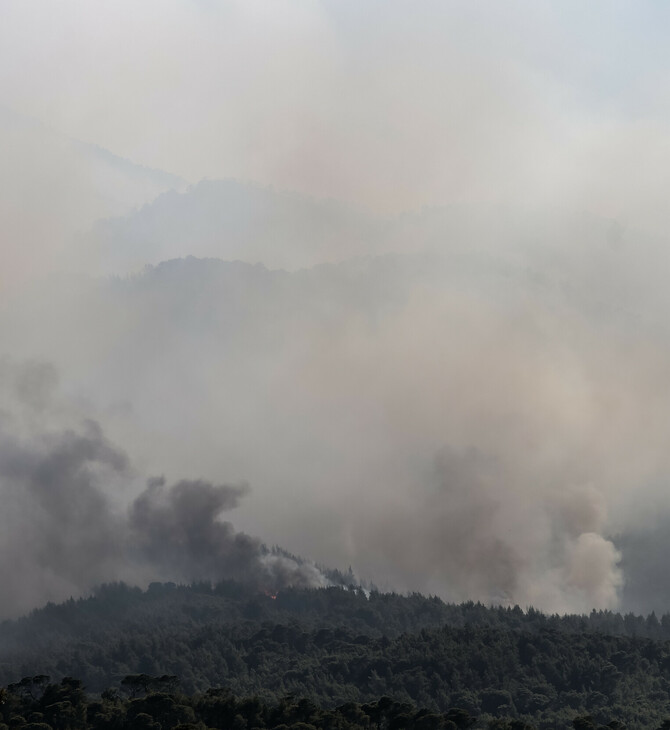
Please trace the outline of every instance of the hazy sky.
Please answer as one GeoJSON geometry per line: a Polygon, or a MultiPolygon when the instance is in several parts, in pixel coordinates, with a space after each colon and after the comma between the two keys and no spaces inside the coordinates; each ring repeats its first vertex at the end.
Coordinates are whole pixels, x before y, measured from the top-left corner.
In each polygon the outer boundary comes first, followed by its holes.
{"type": "Polygon", "coordinates": [[[203,178],[237,177],[354,201],[387,210],[458,201],[511,201],[580,207],[656,231],[668,224],[666,205],[670,151],[666,142],[670,117],[669,52],[666,33],[670,10],[663,2],[416,2],[331,0],[257,1],[40,2],[4,0],[0,10],[0,84],[2,103],[78,139],[93,142],[135,162],[179,174],[193,183],[203,178]]]}
{"type": "Polygon", "coordinates": [[[108,550],[111,576],[127,576],[127,550],[113,545],[119,524],[132,535],[126,512],[148,477],[163,473],[177,491],[151,491],[156,520],[172,524],[172,506],[194,494],[212,507],[202,512],[222,548],[250,533],[342,568],[348,565],[392,588],[435,591],[452,598],[531,602],[554,611],[623,606],[667,610],[670,593],[661,579],[670,514],[667,508],[670,345],[667,235],[670,218],[670,5],[661,2],[308,0],[78,1],[0,0],[0,456],[4,522],[0,575],[11,575],[26,534],[47,535],[23,555],[25,593],[6,612],[88,588],[104,560],[72,564],[87,539],[111,534],[114,540],[91,543],[90,557],[108,550]],[[75,477],[105,529],[92,530],[87,511],[64,532],[53,488],[68,493],[75,477]],[[221,494],[248,480],[252,488],[233,515],[239,534],[217,524],[221,494]],[[130,279],[102,280],[88,276],[135,273],[145,264],[190,254],[246,264],[190,260],[158,266],[130,279]]]}

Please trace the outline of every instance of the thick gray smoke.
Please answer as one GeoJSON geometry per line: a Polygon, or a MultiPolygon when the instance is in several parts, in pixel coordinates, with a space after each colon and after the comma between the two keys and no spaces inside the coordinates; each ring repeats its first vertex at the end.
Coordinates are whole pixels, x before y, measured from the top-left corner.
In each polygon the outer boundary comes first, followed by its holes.
{"type": "Polygon", "coordinates": [[[0,575],[5,589],[0,600],[0,611],[3,616],[31,608],[47,597],[63,597],[97,581],[98,576],[107,572],[114,577],[119,555],[118,521],[113,518],[102,490],[114,478],[128,474],[128,461],[125,455],[108,443],[97,423],[89,420],[77,428],[63,428],[48,422],[57,417],[52,403],[57,376],[53,368],[42,363],[28,363],[19,367],[6,360],[0,366],[1,419],[0,426],[0,492],[2,503],[0,541],[0,575]]]}
{"type": "Polygon", "coordinates": [[[115,577],[146,580],[205,576],[216,567],[256,582],[319,583],[319,572],[263,548],[250,534],[326,565],[344,566],[388,589],[432,591],[446,598],[512,602],[556,611],[629,606],[667,611],[670,591],[660,590],[668,508],[670,407],[669,228],[670,111],[662,72],[670,58],[665,7],[641,0],[586,12],[578,2],[389,3],[342,0],[267,2],[88,3],[63,0],[54,13],[40,0],[22,0],[0,6],[0,176],[0,351],[33,364],[2,366],[0,561],[8,611],[17,611],[115,577]],[[146,475],[201,477],[200,481],[145,485],[146,475]],[[234,506],[236,532],[225,520],[234,506]]]}
{"type": "Polygon", "coordinates": [[[488,456],[472,448],[463,451],[443,450],[436,460],[430,490],[416,492],[403,511],[392,509],[369,530],[356,533],[360,551],[384,555],[389,585],[400,584],[445,594],[453,600],[467,600],[474,596],[499,604],[513,604],[521,597],[529,604],[561,611],[588,610],[586,606],[617,607],[623,580],[620,564],[621,555],[607,535],[602,496],[587,486],[571,489],[560,483],[547,484],[547,475],[535,474],[536,482],[500,456],[488,456]]]}
{"type": "Polygon", "coordinates": [[[129,524],[135,547],[141,556],[158,574],[184,580],[230,578],[254,585],[258,589],[275,591],[287,586],[313,587],[327,584],[327,580],[317,568],[309,563],[298,562],[281,554],[271,552],[256,538],[234,530],[232,524],[218,520],[221,513],[233,510],[248,491],[248,486],[215,485],[202,480],[191,481],[183,480],[166,489],[164,478],[153,478],[148,481],[146,490],[131,504],[129,524]]]}
{"type": "MultiPolygon", "coordinates": [[[[316,567],[267,550],[262,542],[219,520],[221,513],[233,510],[249,488],[242,486],[215,485],[203,480],[180,481],[168,488],[163,478],[149,480],[145,489],[131,503],[127,511],[114,505],[109,489],[114,486],[120,490],[134,479],[127,455],[108,441],[98,423],[89,419],[69,427],[44,424],[48,421],[63,422],[65,415],[54,401],[55,370],[47,364],[34,362],[17,365],[4,360],[0,372],[1,409],[0,414],[0,497],[3,503],[0,518],[0,580],[4,587],[0,599],[0,618],[11,617],[45,602],[82,594],[101,581],[121,579],[142,583],[154,579],[185,581],[230,578],[249,583],[260,590],[276,590],[287,585],[322,586],[327,581],[316,567]]],[[[71,412],[66,419],[76,421],[71,412]]]]}
{"type": "MultiPolygon", "coordinates": [[[[90,416],[104,424],[108,439],[129,449],[138,474],[196,475],[214,485],[223,475],[235,485],[248,481],[255,489],[235,510],[236,528],[328,566],[352,566],[356,573],[387,589],[432,592],[449,599],[482,599],[568,612],[630,605],[631,586],[648,586],[645,561],[634,557],[632,536],[653,530],[652,517],[668,512],[662,497],[670,466],[664,435],[670,427],[670,410],[665,383],[670,362],[670,330],[662,315],[668,302],[663,248],[592,217],[495,219],[466,227],[448,211],[432,211],[404,221],[404,241],[413,229],[430,251],[363,258],[288,273],[245,263],[190,258],[165,262],[127,279],[77,281],[23,294],[20,305],[0,312],[0,323],[15,351],[56,360],[62,379],[62,398],[54,398],[55,374],[36,365],[14,376],[14,408],[36,431],[25,444],[43,443],[43,433],[81,432],[78,424],[90,416]],[[497,220],[504,251],[486,246],[497,220]]],[[[139,582],[177,575],[184,580],[203,575],[211,558],[222,562],[255,549],[220,521],[234,493],[184,497],[156,485],[142,499],[147,535],[155,535],[159,549],[135,539],[131,565],[139,582]],[[190,499],[211,505],[210,519],[195,532],[173,525],[190,499]]],[[[114,515],[123,514],[143,488],[133,473],[122,478],[119,471],[99,463],[92,472],[114,515]]],[[[259,549],[259,560],[243,571],[259,584],[296,566],[259,549]]],[[[664,610],[653,593],[641,588],[636,605],[664,610]]],[[[303,582],[303,567],[289,581],[303,582]]]]}

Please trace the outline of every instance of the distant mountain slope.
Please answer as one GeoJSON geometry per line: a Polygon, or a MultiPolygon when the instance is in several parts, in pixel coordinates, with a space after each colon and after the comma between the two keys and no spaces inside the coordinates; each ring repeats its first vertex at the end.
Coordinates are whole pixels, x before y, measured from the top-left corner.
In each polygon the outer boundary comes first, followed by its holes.
{"type": "Polygon", "coordinates": [[[9,283],[17,276],[23,277],[51,269],[73,269],[85,268],[83,259],[72,257],[72,241],[74,236],[89,228],[99,218],[126,214],[131,210],[148,202],[164,191],[183,188],[185,184],[179,177],[135,164],[95,145],[73,140],[35,121],[0,105],[0,150],[2,154],[2,173],[0,177],[0,232],[5,246],[4,271],[9,283]]]}
{"type": "Polygon", "coordinates": [[[146,264],[155,264],[162,260],[189,255],[243,260],[252,263],[260,262],[271,268],[294,268],[334,260],[341,260],[378,249],[385,225],[361,210],[329,200],[321,200],[234,180],[203,181],[181,193],[171,191],[127,216],[100,221],[89,235],[87,244],[99,259],[101,273],[129,273],[146,264]]]}
{"type": "MultiPolygon", "coordinates": [[[[34,119],[20,114],[9,108],[0,104],[0,130],[3,148],[9,149],[11,145],[17,142],[32,143],[41,150],[61,151],[63,155],[62,161],[67,163],[66,155],[70,155],[70,163],[74,164],[75,158],[82,158],[88,161],[91,166],[105,167],[110,175],[112,170],[116,170],[124,178],[109,179],[109,183],[118,183],[115,199],[122,201],[127,196],[131,185],[145,186],[146,194],[152,199],[163,190],[182,189],[186,186],[186,181],[174,174],[141,165],[115,154],[95,144],[69,138],[34,119]]],[[[24,154],[29,162],[32,150],[30,145],[12,149],[15,155],[24,154]]],[[[89,183],[103,182],[104,178],[97,178],[92,168],[89,183]]],[[[45,163],[52,161],[47,158],[40,160],[45,163]]],[[[112,193],[109,188],[105,193],[112,193]]],[[[63,173],[69,172],[67,167],[63,173]]],[[[49,173],[44,168],[43,173],[49,173]]],[[[87,172],[82,169],[82,175],[87,172]]],[[[137,205],[138,201],[132,203],[137,205]]]]}

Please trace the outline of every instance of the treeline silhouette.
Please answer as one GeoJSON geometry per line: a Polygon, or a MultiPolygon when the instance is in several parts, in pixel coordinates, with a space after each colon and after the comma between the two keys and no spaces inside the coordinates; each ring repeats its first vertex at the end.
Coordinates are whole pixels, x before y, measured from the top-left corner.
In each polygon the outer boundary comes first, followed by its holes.
{"type": "MultiPolygon", "coordinates": [[[[204,730],[212,728],[294,730],[354,730],[375,728],[379,730],[462,730],[482,728],[493,730],[536,730],[536,726],[522,719],[510,717],[475,716],[461,708],[451,708],[445,712],[436,712],[384,696],[375,701],[365,703],[347,702],[333,708],[323,708],[309,699],[286,695],[274,702],[265,701],[257,696],[237,697],[228,688],[212,688],[203,693],[187,695],[180,691],[178,677],[165,675],[158,677],[142,674],[126,676],[121,682],[121,688],[104,690],[99,697],[88,697],[80,680],[65,676],[59,683],[51,683],[49,676],[41,675],[25,678],[0,690],[0,730],[126,730],[204,730]]],[[[570,725],[575,730],[625,730],[625,724],[615,719],[602,726],[592,715],[576,715],[570,725]]],[[[658,730],[668,730],[670,719],[658,725],[658,730]]]]}
{"type": "MultiPolygon", "coordinates": [[[[80,680],[65,676],[59,683],[51,683],[49,676],[41,675],[25,678],[0,690],[0,730],[155,730],[205,730],[209,728],[294,730],[371,730],[464,730],[482,728],[493,730],[538,730],[536,726],[520,718],[483,716],[477,717],[462,708],[451,708],[445,712],[436,712],[385,696],[368,703],[347,702],[332,708],[321,707],[309,699],[286,695],[274,702],[265,701],[257,696],[239,697],[226,688],[211,688],[205,692],[187,695],[180,691],[178,677],[165,675],[157,678],[141,674],[127,676],[121,682],[121,688],[104,690],[99,697],[88,697],[80,680]]],[[[625,730],[626,726],[616,718],[602,725],[593,715],[575,715],[569,725],[576,730],[625,730]]],[[[668,730],[670,719],[658,724],[658,730],[668,730]]]]}

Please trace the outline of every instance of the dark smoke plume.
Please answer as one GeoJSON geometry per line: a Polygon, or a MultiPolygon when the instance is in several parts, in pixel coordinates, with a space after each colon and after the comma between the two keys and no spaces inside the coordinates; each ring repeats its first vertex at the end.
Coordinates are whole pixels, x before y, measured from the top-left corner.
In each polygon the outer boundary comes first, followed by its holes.
{"type": "Polygon", "coordinates": [[[165,485],[165,478],[149,479],[146,490],[131,504],[129,525],[133,542],[141,558],[167,578],[182,580],[214,579],[224,577],[250,583],[259,589],[276,590],[287,585],[312,586],[325,584],[324,576],[313,566],[269,551],[260,540],[241,532],[236,532],[231,524],[218,519],[221,514],[237,507],[240,498],[248,492],[248,486],[215,485],[203,480],[181,480],[168,489],[165,485]]]}
{"type": "Polygon", "coordinates": [[[62,417],[50,399],[54,375],[52,368],[34,363],[19,367],[4,361],[0,381],[4,407],[0,412],[0,494],[3,506],[0,516],[0,579],[4,588],[0,596],[0,618],[15,615],[48,600],[58,600],[87,591],[98,582],[123,579],[138,583],[156,579],[188,581],[233,578],[273,592],[287,585],[324,585],[327,579],[313,566],[270,551],[258,539],[234,530],[232,524],[218,520],[221,514],[234,509],[248,490],[248,486],[215,485],[202,480],[182,480],[168,488],[163,478],[152,479],[127,510],[113,504],[109,486],[123,487],[134,480],[127,455],[108,441],[97,421],[82,419],[77,426],[61,427],[49,424],[49,410],[62,417]]]}

